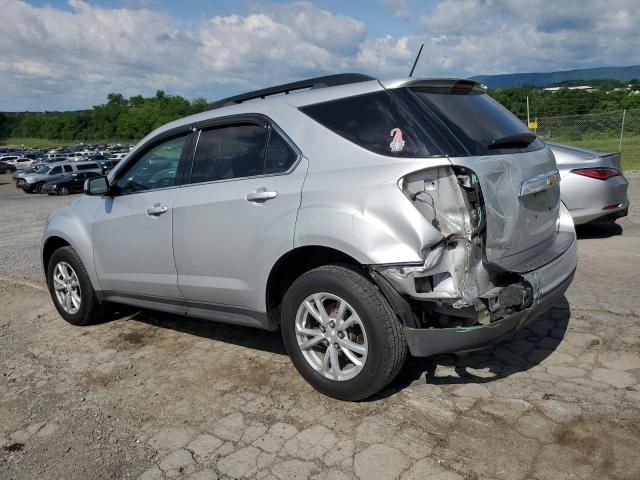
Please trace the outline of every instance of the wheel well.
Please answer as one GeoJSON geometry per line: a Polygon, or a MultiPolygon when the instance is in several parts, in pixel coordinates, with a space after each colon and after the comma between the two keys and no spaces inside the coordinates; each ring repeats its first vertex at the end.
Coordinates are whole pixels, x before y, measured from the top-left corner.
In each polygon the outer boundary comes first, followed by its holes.
{"type": "Polygon", "coordinates": [[[287,253],[278,260],[272,269],[267,282],[266,297],[267,312],[274,321],[279,324],[281,305],[282,300],[287,290],[296,279],[304,273],[320,266],[337,263],[353,265],[365,269],[357,260],[342,252],[328,247],[316,246],[306,246],[297,248],[287,253]]]}
{"type": "Polygon", "coordinates": [[[68,242],[63,239],[59,237],[51,237],[46,240],[44,245],[42,254],[43,258],[43,265],[45,273],[46,274],[50,258],[55,251],[61,247],[70,246],[68,242]]]}

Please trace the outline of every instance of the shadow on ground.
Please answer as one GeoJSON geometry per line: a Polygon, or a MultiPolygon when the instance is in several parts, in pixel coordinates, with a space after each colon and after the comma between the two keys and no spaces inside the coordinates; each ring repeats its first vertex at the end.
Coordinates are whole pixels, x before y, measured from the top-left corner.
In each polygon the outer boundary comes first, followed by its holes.
{"type": "Polygon", "coordinates": [[[576,226],[576,231],[578,238],[583,240],[592,239],[603,239],[612,237],[622,235],[624,229],[619,224],[611,222],[606,223],[599,223],[580,225],[576,226]]]}
{"type": "Polygon", "coordinates": [[[568,301],[563,297],[554,307],[533,321],[525,328],[514,333],[511,338],[485,349],[458,355],[448,354],[425,358],[409,357],[401,373],[391,385],[380,394],[381,397],[389,396],[422,378],[426,384],[450,384],[489,383],[532,368],[539,364],[555,350],[561,342],[566,332],[571,313],[568,301]],[[437,370],[443,370],[446,374],[440,374],[437,370]]]}
{"type": "Polygon", "coordinates": [[[119,306],[118,310],[113,312],[105,321],[107,322],[120,319],[127,318],[160,328],[168,329],[200,337],[281,355],[287,355],[279,331],[273,332],[246,327],[230,325],[216,322],[163,313],[154,311],[139,310],[132,307],[119,306]]]}
{"type": "MultiPolygon", "coordinates": [[[[571,313],[568,302],[564,296],[552,309],[533,321],[525,328],[514,333],[512,337],[493,346],[482,350],[461,354],[448,354],[425,358],[408,357],[404,367],[394,382],[371,400],[388,397],[423,378],[426,384],[459,384],[492,382],[532,368],[539,364],[557,348],[565,335],[571,313]],[[445,370],[444,375],[437,370],[445,370]]],[[[287,355],[279,331],[272,332],[168,314],[150,311],[142,311],[122,306],[118,311],[113,313],[106,321],[127,318],[160,328],[164,328],[200,337],[281,355],[287,355]]]]}

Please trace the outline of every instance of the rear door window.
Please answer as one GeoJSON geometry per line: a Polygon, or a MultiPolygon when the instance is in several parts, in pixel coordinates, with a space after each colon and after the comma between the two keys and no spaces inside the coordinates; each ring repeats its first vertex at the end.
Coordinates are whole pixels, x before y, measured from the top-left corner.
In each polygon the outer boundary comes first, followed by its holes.
{"type": "Polygon", "coordinates": [[[270,174],[285,172],[290,169],[296,160],[298,155],[277,132],[272,129],[270,135],[265,158],[265,163],[264,174],[270,174]]]}
{"type": "Polygon", "coordinates": [[[198,140],[191,175],[191,183],[197,183],[250,177],[260,175],[264,173],[264,162],[268,131],[265,126],[250,124],[231,125],[202,131],[198,140]]]}
{"type": "Polygon", "coordinates": [[[98,164],[96,163],[93,163],[89,164],[85,164],[77,165],[76,167],[78,171],[87,170],[96,169],[100,168],[98,164]]]}
{"type": "Polygon", "coordinates": [[[64,170],[66,173],[73,172],[73,168],[69,165],[65,165],[64,168],[64,170]]]}

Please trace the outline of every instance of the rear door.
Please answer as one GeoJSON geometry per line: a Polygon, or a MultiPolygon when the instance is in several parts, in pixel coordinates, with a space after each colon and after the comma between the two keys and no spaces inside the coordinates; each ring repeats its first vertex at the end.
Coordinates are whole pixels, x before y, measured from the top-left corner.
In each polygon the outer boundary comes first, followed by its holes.
{"type": "Polygon", "coordinates": [[[247,308],[256,311],[265,312],[265,287],[268,274],[275,260],[292,247],[295,221],[300,202],[302,184],[306,173],[306,166],[297,148],[276,128],[262,118],[252,121],[222,125],[202,130],[199,135],[189,184],[179,190],[174,206],[174,252],[180,290],[188,301],[247,308]]]}

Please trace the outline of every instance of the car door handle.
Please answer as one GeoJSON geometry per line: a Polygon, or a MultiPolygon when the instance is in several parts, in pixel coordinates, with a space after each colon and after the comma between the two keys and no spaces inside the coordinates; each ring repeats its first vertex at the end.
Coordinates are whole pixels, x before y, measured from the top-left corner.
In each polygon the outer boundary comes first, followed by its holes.
{"type": "Polygon", "coordinates": [[[158,216],[168,211],[168,207],[164,206],[159,205],[161,204],[156,204],[147,209],[147,214],[150,216],[158,216]]]}
{"type": "Polygon", "coordinates": [[[247,194],[245,198],[249,202],[256,203],[260,203],[276,198],[278,194],[276,191],[269,191],[265,189],[259,189],[247,194]]]}

